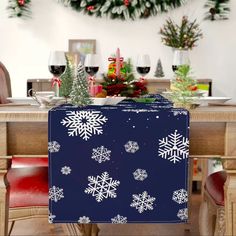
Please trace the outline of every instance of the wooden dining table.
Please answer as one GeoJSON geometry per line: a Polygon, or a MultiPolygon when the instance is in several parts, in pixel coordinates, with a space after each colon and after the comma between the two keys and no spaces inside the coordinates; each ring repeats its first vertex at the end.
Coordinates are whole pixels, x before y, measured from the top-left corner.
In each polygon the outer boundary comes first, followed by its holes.
{"type": "MultiPolygon", "coordinates": [[[[236,235],[236,160],[230,160],[231,156],[236,156],[236,107],[232,106],[202,106],[190,111],[190,155],[201,156],[227,156],[230,158],[223,164],[227,173],[227,180],[224,187],[225,203],[226,235],[236,235]]],[[[0,158],[13,155],[44,155],[48,153],[48,140],[47,136],[48,132],[48,109],[40,109],[36,106],[0,106],[0,158]]],[[[5,212],[8,208],[8,203],[5,196],[6,192],[5,180],[3,176],[5,165],[0,163],[0,236],[4,233],[3,227],[5,220],[5,212]]]]}

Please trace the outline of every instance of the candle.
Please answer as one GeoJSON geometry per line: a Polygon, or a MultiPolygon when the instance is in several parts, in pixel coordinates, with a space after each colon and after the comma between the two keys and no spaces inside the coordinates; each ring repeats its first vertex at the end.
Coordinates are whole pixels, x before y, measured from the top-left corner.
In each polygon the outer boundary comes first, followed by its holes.
{"type": "Polygon", "coordinates": [[[117,48],[116,55],[116,75],[119,79],[120,77],[120,70],[121,66],[120,57],[120,50],[121,49],[117,48]]]}

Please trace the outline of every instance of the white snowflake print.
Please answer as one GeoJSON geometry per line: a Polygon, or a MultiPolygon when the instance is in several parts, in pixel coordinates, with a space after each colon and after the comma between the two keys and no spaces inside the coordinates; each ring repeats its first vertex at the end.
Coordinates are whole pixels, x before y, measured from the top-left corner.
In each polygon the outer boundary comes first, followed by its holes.
{"type": "Polygon", "coordinates": [[[55,217],[56,219],[56,215],[54,215],[50,212],[49,211],[48,221],[51,225],[52,224],[54,219],[55,217]]]}
{"type": "Polygon", "coordinates": [[[63,189],[59,188],[60,187],[53,186],[53,187],[49,189],[49,199],[50,199],[55,202],[57,202],[63,198],[64,198],[64,196],[63,189]]]}
{"type": "Polygon", "coordinates": [[[84,217],[79,217],[78,223],[85,224],[87,224],[91,222],[89,218],[90,217],[82,216],[84,217]]]}
{"type": "Polygon", "coordinates": [[[86,141],[90,139],[92,135],[99,135],[103,134],[102,124],[103,125],[108,120],[105,116],[104,117],[100,111],[68,111],[66,114],[67,118],[66,116],[61,122],[62,125],[67,127],[68,129],[68,135],[71,136],[79,136],[86,141]]]}
{"type": "Polygon", "coordinates": [[[182,220],[187,220],[188,218],[188,209],[186,208],[182,208],[184,209],[180,209],[177,214],[177,217],[181,219],[182,220]]]}
{"type": "Polygon", "coordinates": [[[143,169],[138,169],[134,172],[133,173],[134,179],[140,181],[144,181],[148,176],[147,171],[143,169]]]}
{"type": "Polygon", "coordinates": [[[92,157],[90,157],[99,163],[106,162],[104,161],[109,161],[110,159],[111,151],[106,148],[103,146],[99,147],[93,149],[92,157]]]}
{"type": "Polygon", "coordinates": [[[113,218],[111,218],[112,225],[113,224],[123,224],[127,223],[127,217],[122,216],[118,214],[118,215],[113,218]]]}
{"type": "Polygon", "coordinates": [[[72,171],[70,167],[69,166],[65,166],[61,168],[61,172],[63,175],[67,175],[71,174],[71,170],[72,171]]]}
{"type": "Polygon", "coordinates": [[[52,142],[48,142],[48,151],[51,153],[59,152],[60,148],[60,144],[56,141],[50,141],[52,142]]]}
{"type": "Polygon", "coordinates": [[[133,199],[133,202],[129,205],[132,207],[134,207],[139,211],[137,212],[141,213],[147,210],[153,210],[153,203],[156,199],[155,197],[151,197],[148,193],[149,192],[145,191],[141,194],[134,194],[132,195],[133,199]]]}
{"type": "Polygon", "coordinates": [[[108,197],[112,198],[116,198],[117,196],[116,192],[116,187],[120,185],[120,181],[116,180],[114,180],[110,177],[109,176],[108,172],[103,172],[100,177],[99,175],[96,177],[92,176],[88,176],[88,180],[90,183],[88,184],[88,188],[85,189],[85,193],[90,194],[95,197],[96,201],[99,202],[103,201],[104,197],[106,200],[108,197]]]}
{"type": "Polygon", "coordinates": [[[176,129],[175,132],[170,134],[166,137],[162,139],[159,139],[159,151],[158,149],[159,154],[162,158],[166,159],[175,164],[183,159],[188,158],[189,152],[189,142],[188,138],[183,137],[181,134],[180,135],[176,129]]]}
{"type": "Polygon", "coordinates": [[[180,189],[173,192],[172,200],[178,203],[178,204],[182,204],[188,202],[188,192],[184,189],[180,189]]]}
{"type": "Polygon", "coordinates": [[[186,115],[187,116],[188,115],[188,111],[187,110],[183,110],[175,109],[177,110],[172,110],[174,116],[182,115],[186,115]]]}
{"type": "Polygon", "coordinates": [[[139,150],[139,146],[137,142],[133,141],[129,141],[124,145],[126,152],[130,153],[134,153],[138,151],[139,150]]]}

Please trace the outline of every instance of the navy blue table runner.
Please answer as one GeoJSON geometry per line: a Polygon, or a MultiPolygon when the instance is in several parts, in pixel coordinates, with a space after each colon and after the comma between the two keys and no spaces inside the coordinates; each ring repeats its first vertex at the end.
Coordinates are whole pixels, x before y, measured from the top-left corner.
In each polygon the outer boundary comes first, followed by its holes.
{"type": "Polygon", "coordinates": [[[189,139],[189,114],[187,110],[172,108],[172,103],[159,95],[155,95],[156,101],[151,103],[139,103],[127,100],[121,102],[115,106],[89,106],[82,108],[75,107],[71,105],[63,105],[49,110],[49,141],[48,145],[49,153],[49,222],[54,223],[177,223],[186,222],[188,218],[187,202],[189,139]]]}

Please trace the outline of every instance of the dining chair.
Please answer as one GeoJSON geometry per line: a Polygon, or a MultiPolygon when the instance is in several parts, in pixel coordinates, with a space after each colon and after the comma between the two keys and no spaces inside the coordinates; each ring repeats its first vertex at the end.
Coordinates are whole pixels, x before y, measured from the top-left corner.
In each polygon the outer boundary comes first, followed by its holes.
{"type": "MultiPolygon", "coordinates": [[[[4,158],[0,158],[0,201],[1,199],[2,187],[4,180],[7,179],[9,190],[9,201],[6,199],[7,204],[9,204],[9,211],[2,206],[2,212],[0,211],[0,216],[5,213],[5,217],[2,217],[6,222],[0,222],[0,226],[5,227],[6,231],[7,231],[9,225],[8,235],[10,235],[16,221],[34,218],[39,218],[43,217],[49,219],[49,223],[52,223],[53,219],[52,215],[48,211],[48,158],[46,155],[42,156],[36,155],[16,155],[18,156],[6,157],[4,163],[4,158]],[[6,178],[5,178],[4,174],[6,174],[6,178]]],[[[63,230],[66,235],[98,236],[99,229],[96,224],[61,224],[63,230]]],[[[1,208],[1,201],[0,203],[1,208]]]]}
{"type": "MultiPolygon", "coordinates": [[[[205,182],[203,192],[204,190],[203,200],[200,207],[199,218],[199,230],[201,236],[225,236],[225,207],[224,185],[226,181],[227,177],[227,172],[223,170],[213,173],[207,177],[205,182]]],[[[236,157],[226,157],[222,160],[236,160],[236,157]]],[[[232,170],[230,171],[236,174],[236,170],[232,170]]]]}
{"type": "Polygon", "coordinates": [[[7,99],[5,98],[13,96],[12,95],[11,90],[10,80],[10,76],[7,69],[6,68],[2,62],[0,62],[0,104],[8,103],[7,99]]]}

